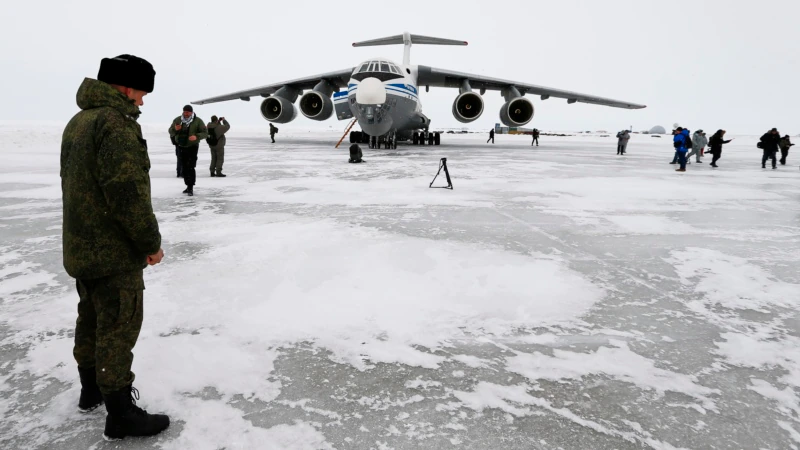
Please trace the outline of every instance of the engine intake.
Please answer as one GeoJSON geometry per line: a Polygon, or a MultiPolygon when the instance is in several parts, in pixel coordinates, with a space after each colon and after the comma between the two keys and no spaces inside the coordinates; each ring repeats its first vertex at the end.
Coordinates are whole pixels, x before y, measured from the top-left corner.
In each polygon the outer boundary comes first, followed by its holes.
{"type": "Polygon", "coordinates": [[[534,113],[534,106],[529,100],[523,97],[518,97],[509,101],[503,105],[500,111],[500,121],[506,126],[513,127],[522,126],[528,123],[532,120],[534,113]]]}
{"type": "Polygon", "coordinates": [[[309,91],[300,98],[299,107],[302,114],[307,118],[318,121],[323,121],[329,119],[333,113],[334,106],[332,101],[329,96],[325,96],[321,93],[316,91],[309,91]]]}
{"type": "Polygon", "coordinates": [[[281,97],[273,96],[265,99],[260,106],[260,110],[263,117],[268,121],[276,123],[288,123],[295,119],[297,115],[297,111],[292,102],[288,99],[281,97]]]}
{"type": "Polygon", "coordinates": [[[453,104],[452,111],[453,116],[461,123],[469,123],[474,121],[480,117],[484,109],[484,103],[481,96],[472,92],[466,92],[459,95],[455,100],[453,104]]]}

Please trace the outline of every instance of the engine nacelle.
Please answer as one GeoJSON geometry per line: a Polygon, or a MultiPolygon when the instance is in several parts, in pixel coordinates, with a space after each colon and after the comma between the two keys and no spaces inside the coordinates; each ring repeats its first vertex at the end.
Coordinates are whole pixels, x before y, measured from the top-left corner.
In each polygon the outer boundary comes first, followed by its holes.
{"type": "Polygon", "coordinates": [[[534,107],[531,101],[523,97],[518,97],[509,101],[502,106],[500,112],[500,120],[505,126],[514,127],[523,126],[532,120],[534,113],[534,107]]]}
{"type": "Polygon", "coordinates": [[[484,103],[481,96],[472,92],[464,92],[457,97],[453,103],[452,112],[453,116],[461,123],[469,123],[474,121],[480,117],[484,108],[484,103]]]}
{"type": "Polygon", "coordinates": [[[318,121],[323,121],[329,119],[333,113],[334,106],[330,96],[325,96],[321,93],[316,91],[309,91],[300,98],[299,103],[299,107],[302,114],[307,118],[318,121]]]}
{"type": "Polygon", "coordinates": [[[272,96],[265,99],[260,106],[260,110],[263,117],[268,121],[276,123],[288,123],[295,119],[297,115],[297,111],[292,102],[284,97],[272,96]]]}

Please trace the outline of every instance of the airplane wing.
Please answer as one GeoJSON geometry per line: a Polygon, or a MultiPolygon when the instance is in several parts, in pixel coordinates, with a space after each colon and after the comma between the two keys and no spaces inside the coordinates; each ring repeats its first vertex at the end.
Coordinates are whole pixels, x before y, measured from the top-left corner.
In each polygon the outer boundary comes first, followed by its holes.
{"type": "Polygon", "coordinates": [[[419,65],[418,70],[418,86],[444,87],[457,88],[461,87],[464,80],[468,80],[470,85],[473,89],[488,90],[503,90],[509,87],[514,87],[522,94],[530,93],[541,96],[543,100],[552,97],[567,99],[569,103],[579,102],[628,109],[641,109],[647,106],[628,102],[579,93],[512,81],[464,73],[419,65]]]}
{"type": "Polygon", "coordinates": [[[191,102],[193,105],[200,105],[225,101],[238,99],[248,101],[254,96],[268,97],[282,87],[287,86],[300,90],[306,90],[313,89],[316,84],[323,80],[327,81],[334,86],[338,88],[346,87],[355,68],[349,68],[338,71],[322,74],[279,83],[272,84],[232,93],[191,102]]]}

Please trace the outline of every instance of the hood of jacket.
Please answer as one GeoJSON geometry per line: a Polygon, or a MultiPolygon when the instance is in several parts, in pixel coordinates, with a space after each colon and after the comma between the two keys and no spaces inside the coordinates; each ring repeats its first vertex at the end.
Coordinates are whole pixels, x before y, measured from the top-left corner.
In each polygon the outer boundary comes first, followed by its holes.
{"type": "Polygon", "coordinates": [[[77,106],[82,110],[87,110],[104,107],[111,107],[126,115],[130,116],[135,119],[138,118],[141,112],[134,102],[108,84],[94,79],[86,78],[79,88],[76,97],[77,106]]]}

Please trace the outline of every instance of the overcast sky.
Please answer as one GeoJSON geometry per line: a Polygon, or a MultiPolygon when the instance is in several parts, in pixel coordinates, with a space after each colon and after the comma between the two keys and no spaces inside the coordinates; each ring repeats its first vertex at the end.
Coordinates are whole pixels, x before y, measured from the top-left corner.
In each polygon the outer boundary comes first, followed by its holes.
{"type": "MultiPolygon", "coordinates": [[[[658,1],[626,0],[537,2],[531,1],[295,1],[140,1],[130,2],[76,0],[69,2],[27,0],[11,2],[4,7],[4,22],[0,29],[3,50],[0,54],[0,120],[68,120],[77,110],[74,95],[83,78],[96,76],[101,58],[130,52],[152,62],[157,72],[154,92],[145,98],[142,123],[168,123],[190,101],[280,81],[354,66],[372,56],[382,56],[402,63],[402,46],[353,48],[350,43],[407,32],[469,41],[468,47],[413,46],[411,63],[503,78],[646,104],[648,109],[631,111],[584,104],[567,105],[565,99],[534,100],[536,112],[532,125],[547,130],[649,129],[653,124],[669,127],[676,122],[694,129],[726,129],[733,133],[759,133],[774,126],[787,133],[800,134],[798,85],[800,30],[797,23],[800,1],[658,1]]],[[[235,124],[266,127],[255,98],[250,102],[234,101],[195,108],[201,118],[224,114],[235,124]]],[[[450,112],[457,90],[435,89],[421,95],[423,110],[435,127],[461,127],[450,112]]],[[[502,100],[498,92],[486,92],[486,112],[469,127],[489,129],[496,121],[502,100]]],[[[285,127],[342,129],[346,124],[333,118],[319,123],[300,116],[285,127]]]]}

